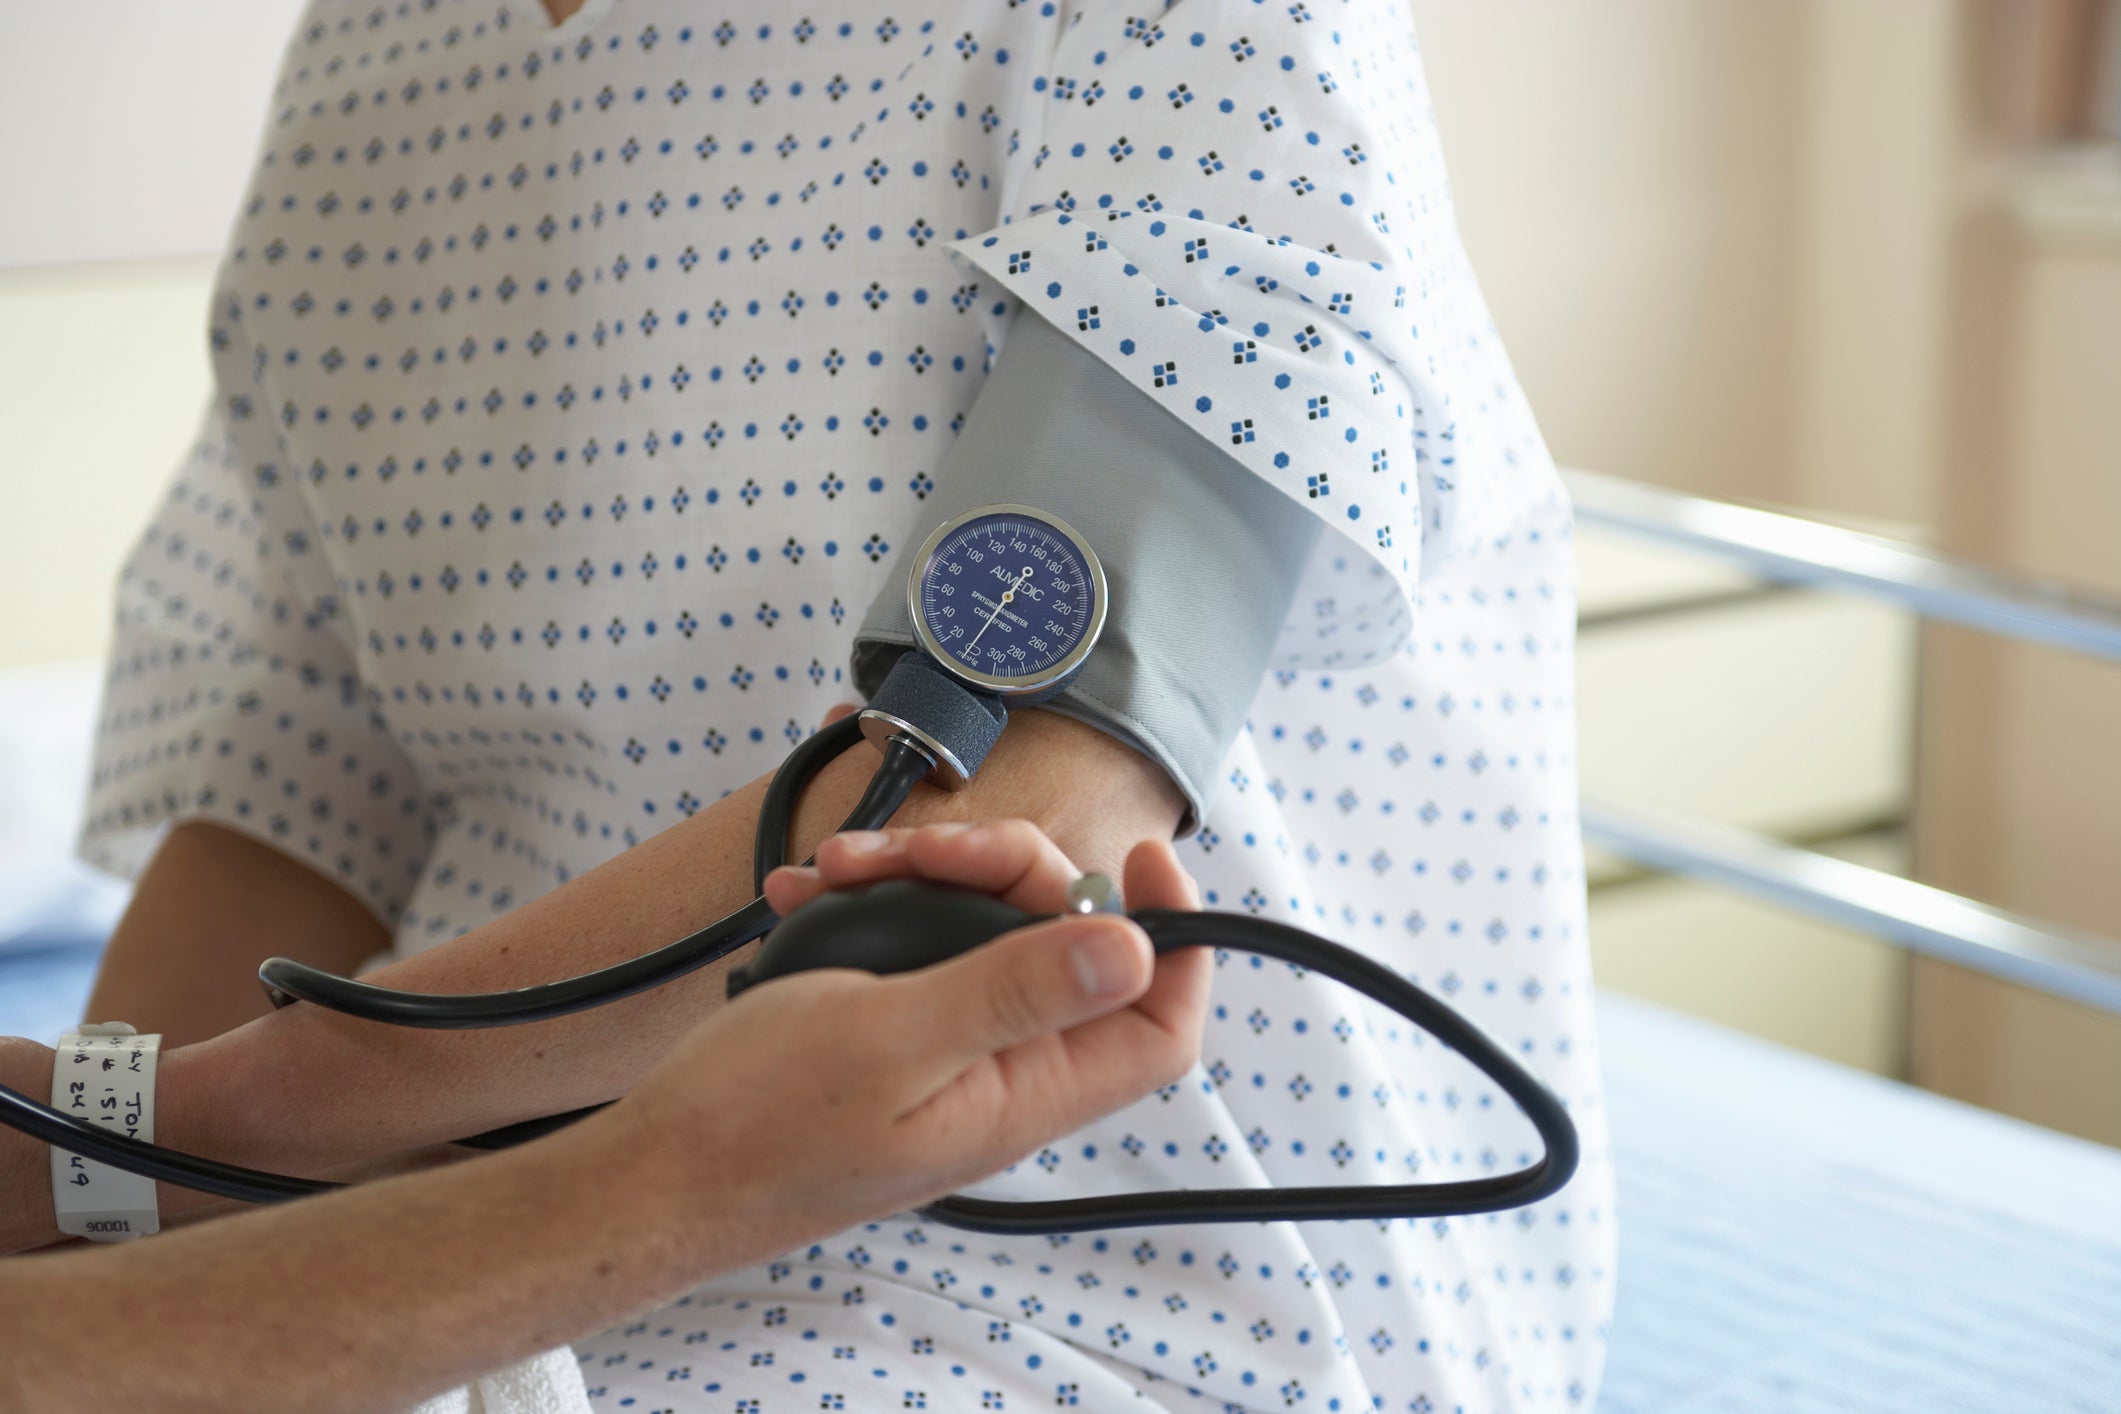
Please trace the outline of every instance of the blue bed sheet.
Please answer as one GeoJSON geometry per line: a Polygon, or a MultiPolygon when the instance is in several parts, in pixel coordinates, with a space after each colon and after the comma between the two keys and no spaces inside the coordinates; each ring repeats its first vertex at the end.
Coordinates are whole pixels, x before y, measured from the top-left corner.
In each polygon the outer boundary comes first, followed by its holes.
{"type": "Polygon", "coordinates": [[[1719,1414],[2121,1410],[2121,1151],[2068,1138],[1609,994],[1601,998],[1602,1043],[1619,1181],[1620,1266],[1602,1408],[1620,1414],[1715,1411],[1719,1414]]]}
{"type": "MultiPolygon", "coordinates": [[[[2076,1141],[1609,994],[1600,999],[1602,1044],[1620,1187],[1618,1299],[1600,1408],[1612,1414],[1920,1414],[2121,1411],[2121,1151],[2076,1141]]],[[[76,946],[0,954],[0,1032],[50,1040],[77,1018],[94,967],[95,948],[76,946]]]]}
{"type": "Polygon", "coordinates": [[[26,940],[0,952],[0,1036],[27,1036],[49,1045],[81,1019],[81,1009],[89,990],[101,948],[78,940],[55,940],[44,947],[26,940]]]}

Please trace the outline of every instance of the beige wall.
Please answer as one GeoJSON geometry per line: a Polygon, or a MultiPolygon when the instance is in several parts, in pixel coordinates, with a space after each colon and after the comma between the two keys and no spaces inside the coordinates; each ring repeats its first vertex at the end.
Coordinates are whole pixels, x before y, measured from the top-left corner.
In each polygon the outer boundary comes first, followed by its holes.
{"type": "Polygon", "coordinates": [[[1467,247],[1549,441],[1562,461],[1722,497],[1784,500],[1832,512],[1926,525],[1934,518],[1952,205],[1956,195],[1967,5],[1936,0],[1810,0],[1772,4],[1661,0],[1532,0],[1505,6],[1414,0],[1467,247]]]}
{"type": "Polygon", "coordinates": [[[1951,242],[1962,150],[1965,6],[1935,0],[1815,0],[1809,5],[1802,110],[1805,135],[1798,240],[1798,327],[1794,343],[1794,428],[1785,494],[1802,506],[1926,527],[1935,523],[1943,434],[1951,242]]]}
{"type": "MultiPolygon", "coordinates": [[[[1941,536],[1949,547],[1981,559],[2121,592],[2121,164],[2060,162],[2008,168],[1984,186],[1963,219],[1951,452],[1942,488],[1941,536]]],[[[2074,927],[2121,939],[2121,668],[1953,631],[1936,631],[1930,650],[1917,865],[1927,879],[2074,927]]],[[[1934,964],[1916,969],[1912,1072],[1926,1086],[2121,1145],[2121,1021],[1934,964]]]]}
{"type": "Polygon", "coordinates": [[[1419,0],[1413,4],[1466,242],[1501,331],[1550,443],[1563,462],[1730,497],[1778,495],[1793,447],[1792,395],[1804,127],[1801,117],[1808,38],[1807,6],[1682,0],[1553,0],[1505,5],[1419,0]]]}

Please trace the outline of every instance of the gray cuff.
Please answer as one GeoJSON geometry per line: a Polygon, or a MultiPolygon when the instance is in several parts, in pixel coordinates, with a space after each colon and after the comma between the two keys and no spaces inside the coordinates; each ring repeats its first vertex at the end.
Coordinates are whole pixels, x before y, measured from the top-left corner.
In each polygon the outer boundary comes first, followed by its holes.
{"type": "Polygon", "coordinates": [[[859,693],[868,698],[902,651],[915,645],[905,601],[906,562],[929,527],[960,511],[995,502],[1021,502],[1046,510],[1075,526],[1096,550],[1107,574],[1111,605],[1102,637],[1069,689],[1040,706],[1103,730],[1159,762],[1187,798],[1179,838],[1196,832],[1220,781],[1220,767],[1254,697],[1320,525],[1318,518],[1233,460],[1042,318],[1022,308],[964,427],[937,474],[927,522],[905,545],[856,634],[851,673],[859,693]]]}

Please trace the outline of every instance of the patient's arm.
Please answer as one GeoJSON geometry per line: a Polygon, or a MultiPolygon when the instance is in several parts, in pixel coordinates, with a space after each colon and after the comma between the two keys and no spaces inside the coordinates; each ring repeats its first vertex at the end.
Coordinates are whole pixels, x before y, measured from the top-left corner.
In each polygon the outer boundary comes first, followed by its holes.
{"type": "MultiPolygon", "coordinates": [[[[708,1277],[947,1193],[1183,1073],[1196,1055],[1210,962],[1200,950],[1153,960],[1147,937],[1130,920],[1097,914],[1038,923],[938,966],[895,978],[826,970],[769,982],[696,1028],[624,1102],[541,1142],[439,1172],[369,1185],[138,1244],[0,1262],[0,1413],[64,1408],[369,1410],[395,1407],[655,1306],[708,1277]]],[[[859,860],[836,846],[807,890],[776,889],[776,902],[859,878],[911,873],[989,890],[1032,912],[1057,909],[1069,870],[1053,845],[1019,824],[945,837],[927,831],[859,860]]],[[[1166,842],[1145,842],[1127,858],[1126,892],[1148,905],[1187,908],[1199,899],[1166,842]]]]}
{"type": "MultiPolygon", "coordinates": [[[[903,821],[1021,815],[1042,826],[1081,868],[1117,875],[1128,846],[1200,813],[1260,680],[1317,532],[1316,517],[1235,462],[1041,318],[1020,316],[937,480],[959,501],[1031,499],[1071,518],[1107,551],[1113,606],[1102,643],[1073,688],[1042,710],[1019,711],[969,790],[953,797],[923,786],[900,813],[903,821]],[[1204,637],[1172,602],[1217,604],[1226,632],[1204,637]],[[1071,435],[1076,426],[1097,426],[1094,450],[1071,435]]],[[[405,1032],[298,1007],[166,1056],[159,1133],[170,1143],[263,1167],[326,1171],[610,1097],[628,1087],[684,1023],[716,1005],[729,963],[594,1013],[520,1028],[466,1033],[405,1032]]],[[[208,862],[232,881],[207,888],[182,869],[152,870],[96,996],[100,1016],[188,1038],[219,1030],[262,1006],[251,976],[258,958],[279,951],[345,969],[377,943],[346,896],[295,864],[254,854],[248,865],[223,851],[208,862]],[[214,896],[270,872],[296,901],[248,908],[214,896]]],[[[570,976],[639,954],[721,917],[748,898],[752,830],[764,778],[605,866],[461,940],[378,973],[384,985],[432,992],[480,992],[570,976]]],[[[805,796],[790,855],[799,858],[850,811],[878,757],[865,745],[826,770],[805,796]]],[[[856,635],[856,685],[868,690],[909,638],[891,617],[913,549],[909,542],[856,635]]],[[[0,1135],[0,1251],[51,1233],[42,1177],[30,1210],[10,1210],[8,1171],[41,1170],[42,1154],[0,1135]]],[[[165,1189],[166,1212],[199,1211],[207,1200],[165,1189]]],[[[195,835],[209,853],[233,838],[207,827],[195,835]]]]}
{"type": "MultiPolygon", "coordinates": [[[[364,1022],[303,1004],[266,1015],[221,1036],[165,1053],[158,1089],[157,1138],[170,1146],[258,1167],[310,1174],[609,1099],[629,1089],[689,1025],[719,1005],[727,969],[749,954],[742,950],[721,963],[622,1002],[552,1021],[478,1032],[409,1030],[364,1022]]],[[[437,993],[497,990],[579,974],[650,950],[716,920],[749,900],[753,826],[767,782],[763,777],[624,854],[471,934],[373,974],[379,985],[437,993]]],[[[1040,710],[1018,712],[971,786],[956,794],[918,786],[895,822],[1022,816],[1042,826],[1080,868],[1120,876],[1130,845],[1145,838],[1170,839],[1184,801],[1162,768],[1095,728],[1040,710]]],[[[44,1145],[0,1130],[0,1252],[55,1240],[44,1145]]],[[[822,771],[803,796],[792,833],[790,858],[803,858],[851,811],[880,756],[864,743],[822,771]]],[[[0,1080],[33,1094],[49,1081],[49,1051],[0,1056],[0,1080]]],[[[282,950],[318,920],[288,917],[279,936],[247,942],[252,952],[282,950]]],[[[173,1215],[215,1201],[164,1184],[163,1211],[173,1215]]],[[[141,1013],[106,1018],[157,1027],[153,999],[135,991],[141,1013]]],[[[113,975],[105,992],[130,985],[113,975]]]]}
{"type": "Polygon", "coordinates": [[[187,1411],[274,1407],[307,1410],[396,1408],[609,1323],[744,1259],[744,1251],[717,1247],[745,1236],[736,1221],[702,1242],[696,1214],[684,1212],[667,1162],[601,1113],[582,1126],[530,1146],[441,1172],[370,1184],[135,1244],[55,1253],[0,1262],[0,1414],[95,1406],[187,1411]]]}
{"type": "Polygon", "coordinates": [[[255,978],[258,965],[269,956],[287,956],[344,975],[392,944],[389,933],[368,908],[328,879],[285,853],[210,821],[198,820],[175,827],[152,856],[110,941],[86,1010],[87,1020],[123,1019],[142,1031],[161,1033],[167,1049],[216,1036],[272,1010],[255,978]]]}

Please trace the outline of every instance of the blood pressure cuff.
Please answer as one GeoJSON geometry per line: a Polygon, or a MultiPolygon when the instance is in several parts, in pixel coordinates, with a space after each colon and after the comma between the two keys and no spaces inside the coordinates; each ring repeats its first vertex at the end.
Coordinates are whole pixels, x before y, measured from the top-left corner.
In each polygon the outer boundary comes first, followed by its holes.
{"type": "Polygon", "coordinates": [[[856,633],[852,667],[855,685],[866,700],[904,650],[915,645],[904,590],[924,529],[979,505],[1013,501],[1051,512],[1083,534],[1104,565],[1109,589],[1108,621],[1096,646],[1068,690],[1040,706],[1105,731],[1160,763],[1188,802],[1178,837],[1196,832],[1220,781],[1220,767],[1257,691],[1322,522],[1302,505],[1229,457],[1041,317],[1022,308],[969,417],[937,475],[927,526],[907,543],[856,633]]]}

